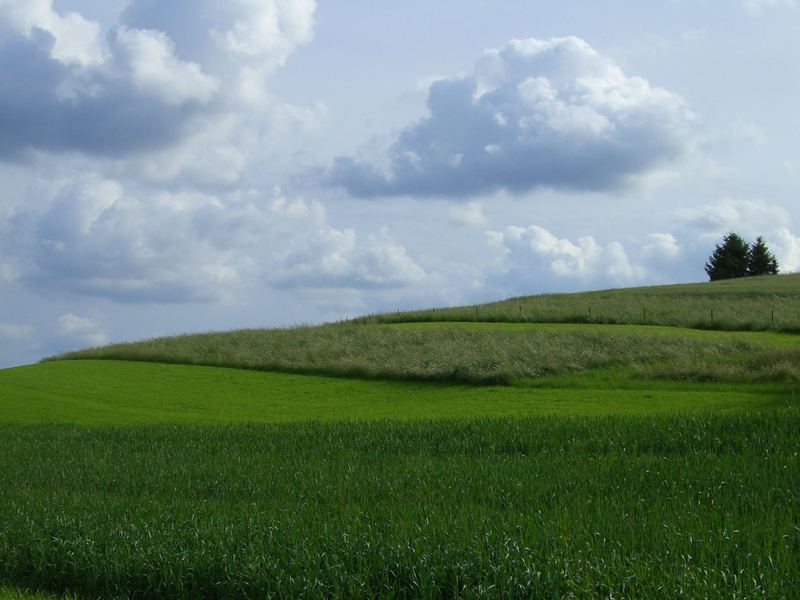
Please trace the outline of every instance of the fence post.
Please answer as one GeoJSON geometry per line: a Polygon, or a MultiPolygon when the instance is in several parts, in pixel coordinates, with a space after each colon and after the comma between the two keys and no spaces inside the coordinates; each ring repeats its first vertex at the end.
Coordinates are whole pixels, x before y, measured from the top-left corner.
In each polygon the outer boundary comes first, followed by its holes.
{"type": "Polygon", "coordinates": [[[591,321],[592,317],[592,309],[591,304],[588,309],[589,318],[591,321]]]}
{"type": "Polygon", "coordinates": [[[646,307],[644,307],[643,310],[643,321],[646,321],[647,319],[646,307]]]}
{"type": "Polygon", "coordinates": [[[713,325],[714,321],[714,313],[713,308],[710,309],[710,314],[711,322],[713,325]]]}
{"type": "Polygon", "coordinates": [[[772,326],[774,329],[775,323],[775,313],[774,308],[771,312],[771,320],[772,326]]]}

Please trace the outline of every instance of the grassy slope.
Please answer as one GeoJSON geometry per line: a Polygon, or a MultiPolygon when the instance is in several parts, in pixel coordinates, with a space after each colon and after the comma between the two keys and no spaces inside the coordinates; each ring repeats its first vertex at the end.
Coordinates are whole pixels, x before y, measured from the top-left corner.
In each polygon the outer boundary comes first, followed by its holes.
{"type": "Polygon", "coordinates": [[[453,320],[460,321],[611,323],[645,324],[728,330],[800,330],[800,274],[758,277],[712,282],[619,289],[571,294],[548,294],[515,298],[481,305],[386,314],[364,318],[364,322],[392,322],[453,320]]]}
{"type": "Polygon", "coordinates": [[[703,336],[686,329],[684,335],[664,335],[664,328],[635,327],[515,326],[455,326],[447,323],[424,327],[344,324],[277,330],[253,330],[180,336],[104,347],[67,354],[63,358],[135,360],[367,378],[474,383],[511,383],[517,379],[602,369],[625,367],[645,378],[743,383],[750,382],[800,383],[800,343],[795,335],[742,332],[703,336]]]}
{"type": "Polygon", "coordinates": [[[760,320],[765,305],[777,313],[776,327],[800,331],[800,276],[791,275],[699,284],[628,289],[581,294],[541,296],[510,300],[474,308],[460,308],[372,317],[339,324],[278,330],[251,330],[178,336],[67,353],[62,358],[78,358],[150,361],[369,378],[508,384],[515,380],[598,369],[625,367],[641,378],[743,383],[752,382],[800,383],[800,345],[798,335],[757,330],[767,327],[760,320]],[[725,309],[715,308],[715,325],[729,330],[712,332],[677,325],[711,326],[689,317],[695,307],[725,305],[725,309]],[[593,321],[625,323],[627,325],[516,323],[512,321],[587,321],[574,311],[593,305],[593,321]],[[642,306],[657,306],[648,309],[647,324],[640,324],[642,306]]]}
{"type": "MultiPolygon", "coordinates": [[[[765,380],[793,381],[799,364],[795,337],[770,333],[715,333],[631,327],[492,325],[457,323],[387,327],[329,327],[184,337],[106,349],[105,359],[122,349],[128,358],[177,362],[233,363],[255,349],[261,363],[235,365],[307,372],[325,367],[336,374],[474,380],[496,377],[499,365],[480,356],[505,355],[500,373],[512,373],[511,387],[341,379],[190,366],[85,360],[53,362],[0,372],[0,480],[13,483],[0,487],[0,583],[63,592],[221,597],[278,592],[287,596],[330,597],[400,593],[599,597],[784,597],[800,585],[800,495],[795,384],[733,384],[676,382],[679,378],[739,381],[749,368],[765,380]],[[321,424],[308,421],[456,416],[473,420],[321,424]],[[233,426],[241,422],[305,421],[296,424],[233,426]],[[275,365],[273,357],[287,354],[292,362],[275,365]],[[494,421],[474,420],[486,415],[511,417],[494,421]],[[387,373],[392,360],[404,369],[387,373]]],[[[798,277],[784,277],[754,291],[755,281],[507,301],[479,309],[481,319],[513,322],[514,307],[527,302],[523,319],[581,321],[580,304],[593,301],[593,320],[636,323],[643,299],[677,307],[672,313],[648,308],[648,321],[674,325],[709,326],[689,318],[697,307],[721,301],[730,313],[716,313],[718,328],[763,329],[765,297],[776,307],[781,328],[796,329],[798,277]]],[[[454,308],[447,317],[462,321],[472,315],[454,308]]],[[[17,596],[0,584],[0,598],[17,596]]],[[[424,320],[408,313],[401,320],[424,320]]]]}
{"type": "Polygon", "coordinates": [[[495,416],[633,414],[721,410],[752,410],[793,405],[794,397],[790,387],[776,384],[741,386],[698,384],[676,382],[637,382],[611,372],[547,378],[514,386],[476,386],[347,379],[177,365],[89,360],[55,362],[0,371],[0,423],[72,423],[90,425],[110,424],[280,422],[310,420],[358,420],[495,416]]]}

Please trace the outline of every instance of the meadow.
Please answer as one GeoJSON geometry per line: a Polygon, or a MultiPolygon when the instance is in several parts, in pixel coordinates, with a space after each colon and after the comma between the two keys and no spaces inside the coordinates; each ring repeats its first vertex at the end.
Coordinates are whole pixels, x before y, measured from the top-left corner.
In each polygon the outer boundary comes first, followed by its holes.
{"type": "Polygon", "coordinates": [[[0,598],[298,598],[530,598],[794,598],[800,586],[800,409],[796,395],[800,378],[799,280],[797,275],[729,282],[524,298],[487,305],[374,316],[323,326],[186,335],[77,351],[34,365],[0,372],[0,598]],[[690,312],[711,302],[729,307],[711,323],[692,322],[690,312]],[[763,323],[763,307],[774,306],[782,321],[763,323]],[[589,298],[593,309],[591,320],[576,314],[589,298]],[[636,317],[645,297],[648,302],[647,323],[636,317]]]}

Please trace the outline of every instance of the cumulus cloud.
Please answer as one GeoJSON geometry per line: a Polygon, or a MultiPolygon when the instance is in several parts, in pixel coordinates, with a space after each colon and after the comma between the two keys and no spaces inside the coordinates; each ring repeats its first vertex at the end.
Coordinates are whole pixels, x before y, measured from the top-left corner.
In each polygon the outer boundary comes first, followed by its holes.
{"type": "Polygon", "coordinates": [[[171,56],[168,44],[163,47],[160,81],[142,71],[137,75],[134,69],[148,61],[145,48],[111,42],[107,57],[78,64],[58,50],[60,30],[46,30],[44,17],[30,28],[22,27],[13,19],[9,19],[9,10],[18,4],[0,6],[0,157],[15,158],[32,149],[56,152],[76,150],[92,154],[117,155],[171,143],[180,137],[198,108],[194,103],[164,102],[165,97],[176,98],[175,86],[186,79],[184,71],[192,68],[171,56]]]}
{"type": "Polygon", "coordinates": [[[276,219],[267,201],[264,205],[259,197],[234,195],[224,198],[196,193],[163,193],[141,196],[126,192],[118,182],[107,180],[91,180],[78,184],[65,185],[52,199],[23,207],[9,222],[6,251],[15,257],[24,281],[35,288],[54,289],[83,295],[104,297],[123,302],[208,302],[223,299],[238,287],[253,260],[248,253],[255,252],[263,235],[282,236],[294,225],[289,218],[276,219]]]}
{"type": "Polygon", "coordinates": [[[146,95],[151,95],[168,105],[180,106],[194,101],[203,104],[210,101],[219,88],[219,82],[203,72],[200,66],[196,63],[181,61],[176,57],[172,41],[162,32],[150,30],[139,30],[120,27],[114,33],[114,42],[119,51],[120,60],[124,60],[130,72],[130,78],[138,91],[146,95]]]}
{"type": "Polygon", "coordinates": [[[234,73],[236,85],[231,91],[238,92],[243,99],[260,100],[264,95],[263,81],[266,76],[284,63],[298,45],[308,42],[312,38],[316,0],[233,0],[222,2],[211,0],[176,0],[166,3],[156,0],[132,0],[122,15],[123,24],[140,29],[151,29],[163,32],[175,43],[180,55],[200,64],[207,65],[214,73],[234,73]]]}
{"type": "Polygon", "coordinates": [[[285,197],[279,190],[266,194],[255,191],[215,195],[192,192],[162,192],[155,194],[139,194],[125,189],[117,180],[93,178],[59,187],[51,199],[41,198],[20,206],[0,231],[0,249],[25,284],[34,288],[104,298],[125,303],[173,303],[226,301],[261,285],[284,287],[346,287],[355,289],[397,287],[419,279],[425,274],[407,254],[404,248],[384,235],[370,236],[360,242],[352,230],[339,231],[328,225],[325,211],[319,203],[285,197]]]}
{"type": "Polygon", "coordinates": [[[300,287],[311,288],[400,288],[419,281],[425,277],[425,271],[408,256],[406,249],[385,235],[380,236],[370,235],[365,244],[359,244],[356,233],[351,229],[339,230],[327,227],[286,258],[283,269],[273,281],[276,286],[290,288],[300,287]]]}
{"type": "Polygon", "coordinates": [[[266,91],[266,76],[285,61],[296,45],[309,40],[313,32],[314,1],[244,0],[221,3],[207,1],[159,2],[131,0],[120,23],[107,32],[76,13],[60,13],[53,8],[53,0],[0,0],[0,158],[18,158],[30,150],[53,152],[74,151],[103,156],[128,156],[172,146],[192,136],[196,140],[206,128],[220,132],[220,123],[242,114],[242,102],[249,102],[250,121],[230,131],[227,145],[255,121],[274,108],[266,91]]]}
{"type": "Polygon", "coordinates": [[[0,0],[0,23],[5,16],[6,24],[27,38],[33,37],[37,31],[49,34],[51,41],[50,56],[55,60],[64,64],[76,65],[84,67],[103,63],[106,58],[106,53],[102,44],[99,25],[86,19],[78,13],[72,12],[61,15],[53,9],[52,0],[0,0]]]}
{"type": "Polygon", "coordinates": [[[643,252],[646,257],[658,260],[665,259],[674,259],[679,256],[681,250],[678,241],[672,233],[652,233],[647,236],[647,241],[643,248],[643,252]]]}
{"type": "Polygon", "coordinates": [[[592,236],[582,236],[575,242],[568,239],[559,238],[543,227],[531,226],[526,228],[511,226],[502,231],[488,231],[487,235],[490,245],[499,251],[499,257],[489,278],[489,284],[499,285],[510,292],[529,293],[535,291],[555,291],[629,284],[643,280],[647,273],[642,266],[633,264],[621,243],[614,241],[607,244],[598,243],[592,236]]]}
{"type": "Polygon", "coordinates": [[[412,195],[464,196],[501,189],[521,191],[542,187],[581,190],[611,190],[684,154],[691,145],[694,117],[681,97],[638,77],[628,76],[615,64],[577,37],[514,40],[502,48],[485,52],[472,75],[432,82],[427,101],[429,115],[401,132],[388,151],[388,169],[341,156],[327,172],[327,181],[357,196],[412,195]]]}

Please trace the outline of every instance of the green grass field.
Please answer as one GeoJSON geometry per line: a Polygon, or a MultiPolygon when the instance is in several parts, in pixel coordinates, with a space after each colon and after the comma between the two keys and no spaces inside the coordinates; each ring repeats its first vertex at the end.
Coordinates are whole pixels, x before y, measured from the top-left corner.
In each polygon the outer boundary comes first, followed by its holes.
{"type": "Polygon", "coordinates": [[[352,420],[417,419],[551,415],[666,414],[716,410],[720,411],[753,410],[794,406],[794,386],[783,384],[704,384],[668,381],[642,381],[605,371],[520,382],[513,386],[421,383],[322,377],[167,364],[85,360],[53,362],[0,371],[0,423],[67,423],[87,425],[174,423],[274,423],[313,420],[352,420]]]}
{"type": "Polygon", "coordinates": [[[797,440],[800,412],[794,410],[723,415],[565,418],[556,417],[289,425],[90,427],[62,426],[0,426],[5,455],[0,475],[9,484],[0,489],[0,570],[16,586],[93,596],[193,598],[244,597],[482,597],[791,598],[798,586],[800,460],[797,440]]]}
{"type": "Polygon", "coordinates": [[[800,581],[800,341],[787,317],[780,327],[762,327],[754,307],[770,297],[786,316],[797,310],[800,278],[789,276],[757,280],[529,298],[531,312],[517,323],[510,317],[517,300],[479,307],[477,323],[466,318],[474,308],[421,314],[399,314],[325,326],[181,336],[83,351],[31,366],[0,371],[0,599],[91,598],[374,598],[534,597],[539,598],[795,598],[800,581]],[[644,298],[674,311],[661,325],[617,318],[644,298]],[[710,300],[726,305],[734,317],[693,329],[688,310],[710,300]],[[591,324],[569,317],[588,298],[594,303],[591,324]],[[618,316],[601,319],[597,299],[605,297],[618,316]],[[543,321],[563,319],[572,323],[531,323],[534,307],[543,321]]]}

